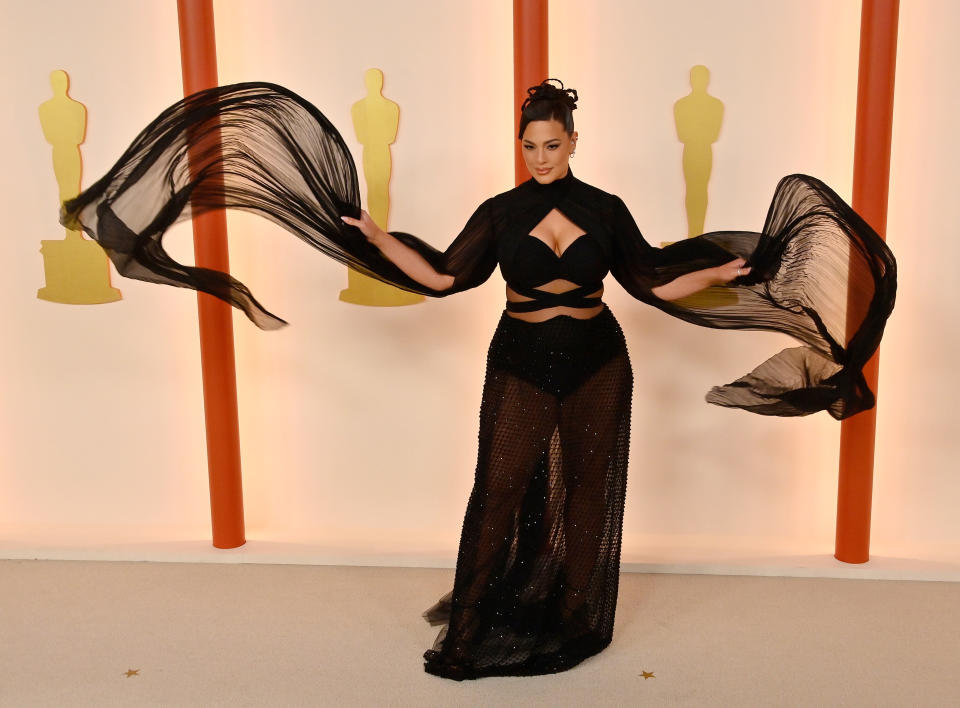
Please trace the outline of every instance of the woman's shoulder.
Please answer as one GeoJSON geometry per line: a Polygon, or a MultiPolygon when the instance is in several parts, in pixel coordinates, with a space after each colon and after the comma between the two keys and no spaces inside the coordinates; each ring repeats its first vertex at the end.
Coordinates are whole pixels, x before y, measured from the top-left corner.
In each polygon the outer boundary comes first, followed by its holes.
{"type": "Polygon", "coordinates": [[[485,200],[484,204],[489,208],[491,212],[504,218],[508,218],[530,207],[536,200],[527,183],[522,183],[516,186],[493,195],[485,200]]]}
{"type": "Polygon", "coordinates": [[[618,195],[612,192],[607,191],[595,185],[576,178],[574,178],[574,185],[577,191],[584,196],[608,203],[622,201],[618,195]]]}
{"type": "Polygon", "coordinates": [[[616,194],[575,178],[574,184],[569,193],[584,206],[593,208],[605,213],[616,212],[627,208],[624,201],[616,194]]]}
{"type": "Polygon", "coordinates": [[[529,182],[524,182],[509,189],[505,190],[490,197],[489,200],[494,203],[506,203],[518,198],[522,198],[529,190],[529,182]]]}

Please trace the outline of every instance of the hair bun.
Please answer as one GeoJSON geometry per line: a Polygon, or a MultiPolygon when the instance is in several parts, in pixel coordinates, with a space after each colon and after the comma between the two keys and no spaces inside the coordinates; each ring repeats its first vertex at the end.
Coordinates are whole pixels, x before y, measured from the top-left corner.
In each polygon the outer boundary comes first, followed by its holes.
{"type": "Polygon", "coordinates": [[[572,111],[576,109],[576,103],[578,99],[577,90],[564,88],[563,82],[558,79],[546,79],[538,85],[528,88],[527,93],[528,95],[521,106],[521,113],[530,103],[541,100],[555,100],[559,101],[572,111]],[[549,82],[555,82],[560,85],[558,87],[549,82]]]}

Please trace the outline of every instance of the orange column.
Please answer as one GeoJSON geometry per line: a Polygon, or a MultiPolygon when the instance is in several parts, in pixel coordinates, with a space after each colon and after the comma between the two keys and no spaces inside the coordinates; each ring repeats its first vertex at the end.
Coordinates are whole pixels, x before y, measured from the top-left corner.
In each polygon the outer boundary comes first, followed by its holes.
{"type": "MultiPolygon", "coordinates": [[[[886,226],[899,0],[863,0],[862,6],[852,207],[884,238],[886,226]]],[[[869,561],[869,549],[876,413],[876,406],[842,421],[841,427],[836,542],[835,557],[850,564],[869,561]]],[[[879,349],[864,367],[864,375],[870,389],[877,393],[879,349]]]]}
{"type": "MultiPolygon", "coordinates": [[[[519,129],[520,105],[527,96],[526,90],[548,78],[548,0],[514,0],[514,61],[515,113],[514,130],[519,129]]],[[[515,172],[517,185],[530,178],[522,157],[518,140],[515,145],[515,172]]]]}
{"type": "MultiPolygon", "coordinates": [[[[212,525],[213,545],[218,548],[233,548],[245,544],[235,364],[231,306],[207,293],[198,293],[198,311],[212,525]]],[[[214,23],[212,0],[177,0],[184,92],[184,96],[218,85],[214,23]]],[[[195,262],[197,266],[229,272],[225,211],[217,210],[193,218],[195,262]]]]}

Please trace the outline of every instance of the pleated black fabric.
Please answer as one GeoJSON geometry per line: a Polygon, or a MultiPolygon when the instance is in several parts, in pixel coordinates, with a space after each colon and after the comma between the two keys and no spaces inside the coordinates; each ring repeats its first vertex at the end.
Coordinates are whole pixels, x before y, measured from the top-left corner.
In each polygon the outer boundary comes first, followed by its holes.
{"type": "MultiPolygon", "coordinates": [[[[545,186],[533,180],[483,201],[444,252],[408,233],[391,233],[455,282],[449,290],[433,290],[407,276],[340,215],[359,216],[360,204],[356,167],[340,134],[313,105],[283,87],[266,83],[243,83],[203,91],[175,103],[144,129],[107,175],[62,207],[61,223],[84,231],[102,245],[122,276],[205,291],[241,309],[259,327],[272,330],[287,323],[262,307],[245,286],[227,274],[177,263],[163,250],[162,236],[173,223],[213,209],[234,208],[260,213],[344,265],[408,291],[442,297],[483,284],[499,263],[505,278],[530,293],[538,277],[519,268],[532,228],[555,208],[590,236],[578,258],[596,278],[608,271],[635,298],[683,320],[710,328],[770,330],[789,334],[800,343],[768,359],[741,378],[707,392],[707,402],[767,415],[796,416],[824,410],[841,420],[875,405],[861,370],[878,345],[895,300],[897,263],[883,240],[823,182],[806,175],[789,175],[778,183],[762,231],[717,231],[657,249],[646,242],[622,199],[568,175],[545,186]],[[663,301],[652,290],[686,273],[727,263],[742,256],[752,268],[748,275],[679,300],[663,301]]],[[[569,668],[610,643],[616,599],[633,379],[621,330],[606,305],[598,316],[585,320],[563,315],[533,324],[503,314],[490,346],[481,407],[478,464],[463,529],[453,590],[424,614],[429,621],[445,625],[426,656],[425,670],[451,678],[549,673],[569,668]]],[[[580,282],[582,293],[566,295],[576,308],[597,304],[585,297],[597,283],[580,282]]]]}
{"type": "Polygon", "coordinates": [[[173,223],[205,211],[227,207],[259,212],[338,261],[372,277],[410,291],[440,298],[479,285],[515,250],[516,244],[551,208],[560,208],[570,219],[606,244],[612,274],[633,296],[672,315],[705,327],[780,331],[791,335],[805,346],[785,350],[736,381],[709,391],[707,401],[769,415],[804,415],[824,409],[839,420],[872,406],[875,400],[860,371],[878,344],[895,299],[896,267],[892,252],[870,227],[826,185],[809,175],[788,175],[778,185],[762,232],[722,231],[687,239],[662,249],[647,244],[622,200],[576,180],[571,174],[560,184],[542,185],[532,181],[483,202],[445,252],[408,233],[391,232],[426,258],[437,271],[456,277],[452,288],[438,292],[413,280],[393,264],[355,228],[343,224],[339,215],[359,216],[360,203],[356,168],[340,134],[313,105],[283,87],[266,83],[242,83],[203,91],[175,103],[144,129],[110,172],[63,207],[61,223],[84,231],[103,246],[120,273],[128,277],[203,290],[240,308],[261,328],[272,329],[287,323],[264,309],[245,286],[224,273],[178,264],[163,250],[162,236],[173,223]],[[683,300],[663,301],[650,290],[684,273],[726,262],[740,255],[753,267],[749,275],[683,300]]]}

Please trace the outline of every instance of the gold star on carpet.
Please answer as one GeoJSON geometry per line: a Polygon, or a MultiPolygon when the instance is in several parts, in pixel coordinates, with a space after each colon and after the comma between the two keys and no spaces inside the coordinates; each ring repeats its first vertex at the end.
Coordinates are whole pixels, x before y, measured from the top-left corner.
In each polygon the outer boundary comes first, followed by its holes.
{"type": "Polygon", "coordinates": [[[642,676],[645,680],[649,678],[655,678],[654,672],[650,672],[642,671],[642,676]]]}
{"type": "Polygon", "coordinates": [[[125,672],[125,676],[128,678],[132,676],[136,676],[139,675],[139,669],[131,669],[125,672]]]}

